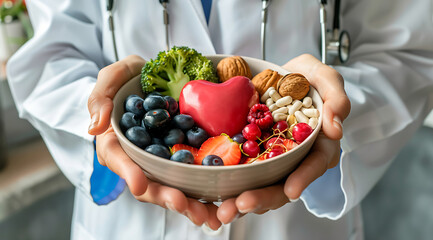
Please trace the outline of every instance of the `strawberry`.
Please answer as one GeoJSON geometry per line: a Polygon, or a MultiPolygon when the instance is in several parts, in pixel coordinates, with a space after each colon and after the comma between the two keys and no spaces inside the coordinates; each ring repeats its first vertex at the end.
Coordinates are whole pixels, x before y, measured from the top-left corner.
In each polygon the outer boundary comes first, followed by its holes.
{"type": "Polygon", "coordinates": [[[198,151],[198,149],[188,145],[184,144],[176,144],[172,146],[171,149],[172,154],[173,154],[178,151],[181,150],[186,150],[190,151],[193,155],[195,160],[196,160],[198,151]]]}
{"type": "Polygon", "coordinates": [[[299,145],[294,141],[290,139],[284,139],[283,141],[283,145],[287,148],[287,152],[288,151],[296,147],[297,146],[299,145]]]}
{"type": "Polygon", "coordinates": [[[229,136],[225,135],[219,135],[221,136],[216,136],[208,139],[202,144],[198,152],[197,157],[195,160],[195,164],[201,165],[202,159],[208,155],[216,155],[220,157],[223,161],[225,165],[235,165],[239,163],[241,159],[241,152],[238,144],[232,140],[229,136]]]}
{"type": "Polygon", "coordinates": [[[258,158],[246,158],[244,162],[244,164],[249,164],[253,162],[258,162],[263,161],[267,159],[267,154],[264,154],[258,158]]]}

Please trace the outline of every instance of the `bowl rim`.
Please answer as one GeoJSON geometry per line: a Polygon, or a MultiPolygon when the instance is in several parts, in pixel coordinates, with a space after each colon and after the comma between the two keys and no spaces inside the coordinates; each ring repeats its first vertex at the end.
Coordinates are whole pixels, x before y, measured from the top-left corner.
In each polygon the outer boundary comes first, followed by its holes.
{"type": "MultiPolygon", "coordinates": [[[[323,117],[323,101],[318,92],[311,84],[310,87],[310,91],[312,90],[316,92],[319,96],[322,107],[321,113],[318,120],[318,125],[308,137],[304,141],[294,148],[278,156],[268,159],[248,164],[244,164],[217,166],[208,166],[193,164],[188,164],[172,161],[147,152],[144,149],[140,148],[128,140],[124,135],[120,129],[119,123],[115,118],[115,109],[120,104],[123,106],[124,99],[119,99],[120,97],[118,93],[122,91],[129,84],[136,78],[140,78],[141,73],[124,83],[118,91],[113,99],[113,108],[110,116],[110,120],[113,129],[120,143],[125,143],[135,151],[147,158],[150,158],[161,163],[188,169],[199,169],[207,171],[229,171],[250,168],[255,168],[265,164],[269,164],[271,162],[277,161],[297,151],[301,151],[301,146],[306,145],[313,137],[317,137],[318,133],[321,129],[323,117]]],[[[243,58],[247,61],[253,61],[266,62],[270,66],[269,68],[282,74],[290,74],[290,72],[282,67],[274,63],[251,57],[245,56],[240,56],[243,58]]],[[[213,58],[222,58],[234,56],[238,56],[240,55],[213,54],[215,55],[203,55],[212,61],[213,58]]],[[[136,161],[129,156],[132,161],[136,161]]]]}

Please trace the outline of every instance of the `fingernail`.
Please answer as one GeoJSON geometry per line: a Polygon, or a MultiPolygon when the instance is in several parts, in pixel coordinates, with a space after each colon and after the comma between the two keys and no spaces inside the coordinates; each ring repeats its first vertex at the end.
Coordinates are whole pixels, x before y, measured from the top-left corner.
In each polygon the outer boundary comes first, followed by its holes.
{"type": "Polygon", "coordinates": [[[256,210],[261,208],[260,204],[259,206],[254,207],[256,208],[244,209],[245,210],[239,209],[239,212],[243,214],[252,212],[256,211],[256,210]]]}
{"type": "Polygon", "coordinates": [[[342,129],[342,122],[340,118],[336,115],[333,117],[333,123],[336,128],[342,129]]]}
{"type": "Polygon", "coordinates": [[[292,203],[294,203],[298,201],[299,199],[300,198],[292,199],[289,198],[289,201],[292,203]]]}
{"type": "Polygon", "coordinates": [[[239,212],[243,214],[244,214],[254,211],[254,209],[239,209],[239,212]]]}
{"type": "Polygon", "coordinates": [[[96,127],[96,126],[98,123],[99,118],[98,114],[96,114],[92,116],[91,121],[91,122],[88,129],[89,131],[96,127]]]}
{"type": "Polygon", "coordinates": [[[168,202],[166,202],[166,205],[165,203],[167,209],[168,209],[173,212],[177,212],[172,203],[168,202]]]}

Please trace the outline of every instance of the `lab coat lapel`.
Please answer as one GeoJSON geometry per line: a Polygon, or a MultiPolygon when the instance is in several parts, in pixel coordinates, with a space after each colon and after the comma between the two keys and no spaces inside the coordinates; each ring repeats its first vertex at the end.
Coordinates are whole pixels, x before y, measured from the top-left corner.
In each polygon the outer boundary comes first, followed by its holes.
{"type": "MultiPolygon", "coordinates": [[[[197,20],[200,24],[197,25],[201,26],[192,30],[196,32],[197,33],[193,35],[196,35],[201,36],[203,40],[204,48],[208,50],[210,52],[206,52],[206,54],[215,54],[216,52],[211,39],[205,16],[203,10],[202,4],[200,0],[187,0],[188,4],[194,9],[195,16],[197,20]]],[[[184,0],[179,0],[182,1],[186,1],[184,0]]]]}

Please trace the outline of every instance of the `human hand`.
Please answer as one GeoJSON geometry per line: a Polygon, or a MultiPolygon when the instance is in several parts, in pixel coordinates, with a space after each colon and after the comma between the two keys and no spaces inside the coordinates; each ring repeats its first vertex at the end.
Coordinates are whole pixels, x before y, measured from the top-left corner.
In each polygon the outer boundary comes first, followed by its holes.
{"type": "Polygon", "coordinates": [[[96,148],[99,164],[106,166],[125,180],[131,192],[137,200],[144,202],[152,203],[171,210],[185,215],[195,224],[201,226],[204,222],[211,228],[215,230],[221,226],[221,222],[217,219],[216,214],[217,208],[213,203],[204,204],[192,198],[188,198],[179,190],[156,183],[147,178],[142,169],[129,158],[123,150],[110,124],[110,115],[113,108],[113,98],[122,85],[140,73],[145,61],[140,56],[129,56],[122,60],[106,67],[99,72],[97,82],[88,100],[88,109],[92,119],[89,128],[89,134],[96,135],[96,148]]]}
{"type": "Polygon", "coordinates": [[[286,181],[268,187],[244,192],[237,197],[226,200],[222,203],[217,212],[218,219],[225,224],[232,222],[237,217],[249,213],[262,214],[270,210],[279,208],[289,202],[293,202],[297,200],[305,189],[316,179],[325,173],[327,169],[335,167],[339,163],[340,147],[340,140],[343,135],[342,122],[350,112],[350,102],[344,90],[344,82],[342,77],[336,70],[322,63],[314,57],[308,54],[304,54],[289,61],[282,67],[289,71],[303,74],[318,91],[324,102],[322,114],[323,118],[322,130],[316,140],[309,153],[296,170],[289,175],[286,181]]]}

